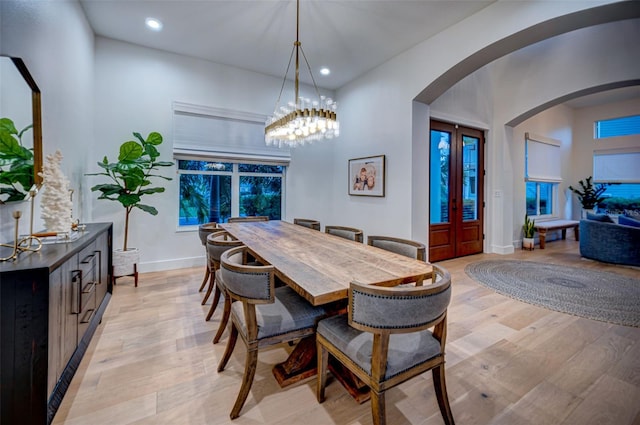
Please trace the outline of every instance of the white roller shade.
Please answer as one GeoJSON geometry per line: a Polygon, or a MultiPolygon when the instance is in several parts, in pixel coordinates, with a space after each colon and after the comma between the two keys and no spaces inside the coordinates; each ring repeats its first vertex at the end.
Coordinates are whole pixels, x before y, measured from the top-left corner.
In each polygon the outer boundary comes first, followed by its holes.
{"type": "Polygon", "coordinates": [[[244,112],[227,110],[178,102],[174,102],[173,106],[174,136],[174,156],[180,157],[196,158],[206,156],[214,156],[218,158],[227,158],[231,160],[260,160],[288,164],[290,160],[290,150],[265,145],[264,132],[266,116],[244,112]]]}
{"type": "Polygon", "coordinates": [[[540,136],[536,136],[529,133],[525,133],[525,155],[526,159],[525,168],[525,180],[552,182],[561,182],[561,160],[560,141],[540,136]]]}
{"type": "Polygon", "coordinates": [[[593,160],[594,182],[640,183],[640,152],[628,152],[595,151],[593,160]]]}

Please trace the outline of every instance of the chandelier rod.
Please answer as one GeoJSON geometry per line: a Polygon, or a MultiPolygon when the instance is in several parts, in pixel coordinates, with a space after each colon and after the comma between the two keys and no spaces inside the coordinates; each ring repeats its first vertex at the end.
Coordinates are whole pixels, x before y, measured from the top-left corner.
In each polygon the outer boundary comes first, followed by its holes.
{"type": "Polygon", "coordinates": [[[299,0],[297,0],[296,21],[296,40],[294,44],[295,48],[295,54],[296,52],[295,59],[295,99],[296,105],[298,104],[299,90],[299,50],[301,46],[299,39],[299,0]]]}

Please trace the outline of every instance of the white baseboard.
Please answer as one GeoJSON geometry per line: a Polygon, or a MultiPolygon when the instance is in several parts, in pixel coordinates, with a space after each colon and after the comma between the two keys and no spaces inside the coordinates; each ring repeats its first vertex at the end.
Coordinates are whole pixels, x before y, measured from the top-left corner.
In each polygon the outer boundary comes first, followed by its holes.
{"type": "Polygon", "coordinates": [[[514,245],[500,246],[495,245],[491,245],[491,252],[494,253],[500,254],[502,255],[511,254],[515,252],[514,245]]]}
{"type": "Polygon", "coordinates": [[[141,273],[162,271],[186,268],[199,267],[204,267],[206,263],[206,260],[204,256],[199,256],[197,257],[191,257],[176,259],[147,262],[141,262],[139,265],[139,272],[141,273]]]}

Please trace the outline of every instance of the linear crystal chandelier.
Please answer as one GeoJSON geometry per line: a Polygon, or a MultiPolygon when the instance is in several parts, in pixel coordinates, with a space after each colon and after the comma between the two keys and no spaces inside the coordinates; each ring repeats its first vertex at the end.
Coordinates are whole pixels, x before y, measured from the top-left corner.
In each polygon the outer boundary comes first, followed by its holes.
{"type": "Polygon", "coordinates": [[[267,120],[265,130],[265,141],[267,145],[285,146],[294,147],[322,139],[331,139],[339,135],[339,124],[336,113],[337,105],[332,99],[320,95],[308,62],[299,39],[299,0],[296,0],[296,37],[282,85],[275,107],[273,115],[267,120]],[[314,100],[299,97],[299,62],[300,52],[309,70],[318,99],[314,100]],[[280,101],[294,53],[295,53],[295,100],[288,102],[286,106],[280,106],[280,101]]]}

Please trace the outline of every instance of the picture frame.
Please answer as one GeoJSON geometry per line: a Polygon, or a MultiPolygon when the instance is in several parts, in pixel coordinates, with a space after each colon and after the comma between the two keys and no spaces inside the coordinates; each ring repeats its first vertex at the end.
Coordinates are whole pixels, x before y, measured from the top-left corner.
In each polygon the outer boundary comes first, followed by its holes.
{"type": "Polygon", "coordinates": [[[354,196],[362,196],[385,197],[385,155],[374,156],[352,159],[348,160],[348,194],[354,196]]]}

